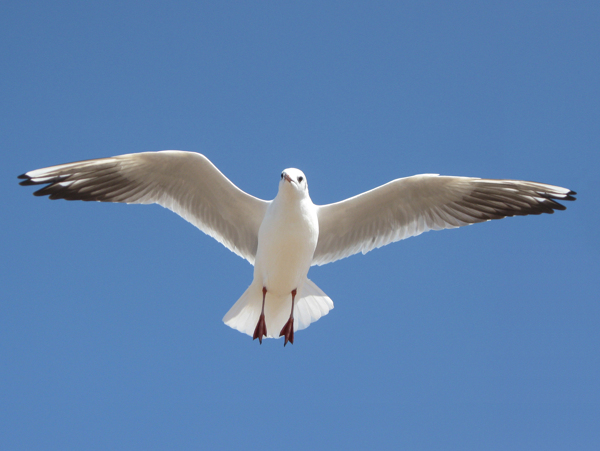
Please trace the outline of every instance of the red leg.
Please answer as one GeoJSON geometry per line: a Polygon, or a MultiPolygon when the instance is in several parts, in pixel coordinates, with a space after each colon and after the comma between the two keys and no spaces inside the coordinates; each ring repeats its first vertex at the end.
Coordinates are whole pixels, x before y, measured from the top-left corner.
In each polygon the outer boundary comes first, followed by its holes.
{"type": "Polygon", "coordinates": [[[294,319],[293,315],[294,309],[294,302],[297,291],[295,289],[291,292],[292,296],[292,304],[291,313],[289,318],[287,322],[282,329],[280,333],[280,337],[283,336],[285,337],[284,346],[287,346],[288,341],[293,344],[294,342],[294,319]]]}
{"type": "Polygon", "coordinates": [[[267,291],[266,287],[263,287],[263,297],[261,314],[259,318],[258,322],[253,335],[253,339],[259,338],[260,345],[262,341],[263,336],[267,338],[267,331],[264,312],[265,300],[267,291]]]}

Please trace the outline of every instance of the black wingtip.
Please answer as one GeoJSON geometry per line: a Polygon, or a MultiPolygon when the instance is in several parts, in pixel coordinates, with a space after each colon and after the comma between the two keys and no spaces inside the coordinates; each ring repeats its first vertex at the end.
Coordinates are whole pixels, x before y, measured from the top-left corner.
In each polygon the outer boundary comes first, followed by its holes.
{"type": "Polygon", "coordinates": [[[577,192],[570,190],[572,191],[569,191],[564,199],[565,200],[573,201],[577,199],[573,196],[577,195],[577,192]]]}
{"type": "Polygon", "coordinates": [[[31,180],[31,178],[25,173],[20,175],[19,174],[18,179],[24,180],[19,183],[19,184],[23,186],[31,185],[34,184],[31,180]]]}

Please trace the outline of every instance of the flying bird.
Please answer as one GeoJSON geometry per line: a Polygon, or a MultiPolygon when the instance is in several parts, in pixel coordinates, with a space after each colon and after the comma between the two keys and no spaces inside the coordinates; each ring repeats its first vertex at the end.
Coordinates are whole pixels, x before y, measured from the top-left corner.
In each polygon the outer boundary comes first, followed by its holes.
{"type": "Polygon", "coordinates": [[[19,176],[22,185],[47,185],[33,194],[57,199],[148,204],[156,203],[173,211],[254,265],[253,282],[222,319],[225,324],[256,339],[284,337],[284,346],[294,342],[294,332],[305,328],[333,309],[333,301],[306,276],[311,266],[329,263],[360,252],[365,253],[385,245],[432,230],[453,228],[504,217],[546,213],[566,208],[555,200],[572,201],[576,193],[566,188],[528,181],[487,179],[424,174],[398,179],[348,199],[327,205],[314,205],[310,198],[305,174],[297,168],[285,169],[280,176],[278,193],[272,201],[261,200],[239,189],[202,154],[171,150],[130,154],[58,165],[31,171],[19,176]]]}

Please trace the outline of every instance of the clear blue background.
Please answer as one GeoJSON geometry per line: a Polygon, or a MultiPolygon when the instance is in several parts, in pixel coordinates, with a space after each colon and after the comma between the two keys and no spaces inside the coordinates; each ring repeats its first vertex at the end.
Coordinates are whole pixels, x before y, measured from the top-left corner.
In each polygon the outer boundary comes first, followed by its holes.
{"type": "Polygon", "coordinates": [[[600,163],[600,7],[597,1],[434,2],[123,2],[3,1],[0,7],[0,181],[3,194],[0,275],[0,450],[98,449],[221,449],[600,450],[600,241],[598,237],[600,163]],[[16,176],[31,169],[78,160],[162,149],[180,149],[205,153],[237,186],[263,199],[274,198],[281,169],[297,166],[306,172],[314,203],[336,202],[402,176],[425,173],[534,180],[578,190],[580,199],[554,215],[507,219],[455,230],[427,234],[311,270],[310,277],[334,300],[335,310],[296,336],[296,344],[284,348],[282,340],[255,341],[223,325],[221,318],[252,280],[252,267],[176,215],[160,207],[56,201],[31,196],[33,189],[18,186],[16,176]]]}

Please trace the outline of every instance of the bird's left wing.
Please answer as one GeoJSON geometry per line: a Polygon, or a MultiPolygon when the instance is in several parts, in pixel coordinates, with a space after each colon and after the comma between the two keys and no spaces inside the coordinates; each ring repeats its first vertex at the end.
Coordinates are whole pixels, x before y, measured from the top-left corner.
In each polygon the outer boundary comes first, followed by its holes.
{"type": "Polygon", "coordinates": [[[48,195],[52,199],[58,199],[149,204],[156,203],[173,211],[253,264],[258,242],[258,231],[269,202],[254,197],[241,190],[228,179],[204,156],[198,153],[178,151],[162,151],[121,155],[114,157],[83,161],[34,170],[21,175],[21,185],[48,185],[33,194],[40,196],[48,195]]]}
{"type": "Polygon", "coordinates": [[[566,208],[554,200],[573,200],[576,193],[565,188],[533,182],[510,180],[497,180],[461,177],[439,176],[435,174],[424,174],[395,180],[379,187],[343,201],[318,207],[319,237],[312,264],[321,265],[361,252],[365,253],[371,250],[427,231],[452,228],[509,216],[549,213],[566,208]]]}

